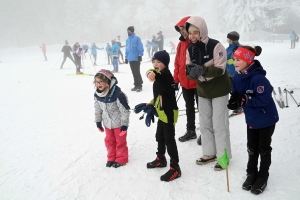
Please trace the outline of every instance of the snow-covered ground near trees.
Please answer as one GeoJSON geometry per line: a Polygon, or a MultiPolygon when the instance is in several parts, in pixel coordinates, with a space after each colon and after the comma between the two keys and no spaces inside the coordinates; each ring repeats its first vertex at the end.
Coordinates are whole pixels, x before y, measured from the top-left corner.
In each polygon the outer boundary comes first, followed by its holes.
{"type": "MultiPolygon", "coordinates": [[[[127,139],[129,150],[129,163],[117,169],[105,167],[106,161],[106,149],[104,143],[105,134],[98,131],[94,122],[93,93],[93,76],[70,76],[76,72],[72,61],[67,60],[62,70],[58,69],[62,60],[61,45],[47,46],[48,61],[45,63],[40,47],[1,49],[0,54],[0,161],[0,199],[112,199],[116,200],[131,199],[172,199],[176,200],[207,199],[253,199],[257,197],[249,192],[242,189],[241,186],[246,177],[247,152],[246,143],[246,126],[243,114],[230,119],[232,153],[233,157],[230,162],[229,169],[229,180],[230,192],[227,192],[226,177],[225,171],[216,172],[213,168],[215,164],[211,163],[203,166],[196,165],[195,160],[203,155],[201,147],[196,144],[196,140],[183,143],[177,142],[179,152],[182,177],[171,182],[160,182],[160,176],[166,172],[169,168],[155,169],[146,169],[146,163],[155,159],[156,145],[155,136],[156,124],[146,127],[144,120],[139,120],[140,114],[131,113],[127,139]]],[[[268,185],[264,192],[259,197],[261,199],[299,199],[300,171],[300,153],[299,149],[300,139],[300,109],[289,95],[288,97],[289,108],[278,109],[280,120],[277,124],[272,143],[273,151],[268,185]]],[[[279,87],[293,90],[295,99],[300,103],[300,47],[298,42],[295,50],[290,48],[290,42],[272,43],[256,41],[242,44],[251,44],[260,45],[263,49],[262,54],[258,57],[267,73],[267,77],[275,89],[279,87]]],[[[133,86],[133,80],[129,65],[119,65],[120,73],[116,74],[121,89],[127,94],[131,108],[140,103],[149,101],[152,96],[152,84],[146,78],[144,74],[152,65],[148,56],[144,55],[141,70],[144,82],[143,91],[139,93],[130,91],[133,86]]],[[[93,67],[88,53],[84,63],[84,73],[93,74],[101,68],[112,69],[112,65],[106,65],[106,57],[104,51],[98,51],[98,62],[99,66],[93,67]]],[[[184,134],[186,120],[185,116],[181,116],[176,126],[176,139],[184,134]]],[[[182,97],[178,102],[179,109],[184,109],[184,102],[182,97]]],[[[171,58],[170,68],[173,73],[173,65],[175,54],[171,58]]],[[[99,47],[105,47],[105,44],[98,44],[99,47]]],[[[166,42],[166,49],[170,50],[166,42]]]]}

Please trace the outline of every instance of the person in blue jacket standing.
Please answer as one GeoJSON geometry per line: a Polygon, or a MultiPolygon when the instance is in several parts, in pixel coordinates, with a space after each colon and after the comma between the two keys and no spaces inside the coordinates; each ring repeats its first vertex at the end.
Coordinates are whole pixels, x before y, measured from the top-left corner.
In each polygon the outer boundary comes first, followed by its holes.
{"type": "Polygon", "coordinates": [[[119,56],[119,52],[120,48],[116,40],[117,39],[114,39],[110,42],[112,42],[111,52],[113,67],[114,68],[111,72],[115,73],[118,72],[118,68],[119,56]]]}
{"type": "Polygon", "coordinates": [[[142,91],[142,86],[143,82],[140,71],[140,66],[142,59],[142,58],[144,51],[143,45],[141,41],[140,37],[136,36],[134,32],[134,26],[129,26],[127,30],[128,35],[128,39],[126,40],[125,59],[125,63],[128,64],[128,61],[133,75],[134,81],[134,88],[131,89],[131,91],[135,91],[138,92],[142,91]]]}
{"type": "Polygon", "coordinates": [[[227,106],[231,110],[237,109],[238,107],[243,106],[247,127],[247,141],[248,161],[246,171],[248,176],[242,186],[243,190],[251,190],[252,193],[259,194],[263,192],[267,185],[269,174],[269,168],[271,164],[271,158],[272,146],[271,148],[272,136],[275,129],[275,125],[279,120],[279,118],[275,103],[272,97],[273,88],[266,76],[266,72],[258,60],[254,60],[254,57],[260,55],[262,50],[259,46],[252,47],[248,46],[239,46],[234,52],[233,58],[234,60],[233,64],[238,72],[232,79],[232,90],[230,99],[227,106]],[[258,159],[260,155],[260,162],[258,165],[258,159]]]}
{"type": "MultiPolygon", "coordinates": [[[[240,46],[239,39],[239,33],[235,31],[232,31],[227,34],[227,41],[229,45],[226,49],[227,55],[227,59],[226,68],[228,73],[229,79],[230,77],[230,82],[232,82],[232,78],[236,73],[237,75],[237,70],[236,72],[235,67],[233,64],[233,53],[235,49],[239,46],[240,46]]],[[[233,111],[232,113],[235,114],[243,112],[243,111],[242,107],[241,107],[234,110],[233,111]]]]}
{"type": "Polygon", "coordinates": [[[298,43],[299,39],[299,38],[295,31],[293,30],[291,34],[290,33],[291,47],[290,49],[295,49],[295,42],[297,41],[298,43]]]}
{"type": "Polygon", "coordinates": [[[96,64],[97,58],[97,50],[102,50],[105,48],[101,48],[97,47],[95,43],[93,43],[91,49],[91,54],[93,55],[94,61],[94,65],[93,63],[94,66],[98,64],[96,64]]]}

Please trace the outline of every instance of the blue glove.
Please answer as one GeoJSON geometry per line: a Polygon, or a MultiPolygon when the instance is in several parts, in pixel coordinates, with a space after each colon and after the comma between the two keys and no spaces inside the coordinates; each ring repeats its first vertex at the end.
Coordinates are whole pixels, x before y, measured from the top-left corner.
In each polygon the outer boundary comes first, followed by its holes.
{"type": "Polygon", "coordinates": [[[148,106],[146,110],[143,112],[147,113],[147,115],[145,121],[146,126],[149,127],[151,124],[151,120],[153,124],[155,121],[154,116],[158,117],[158,115],[154,107],[155,106],[148,106]]]}
{"type": "Polygon", "coordinates": [[[104,132],[104,128],[102,127],[102,123],[100,122],[96,122],[96,126],[97,126],[100,132],[104,132]]]}
{"type": "Polygon", "coordinates": [[[125,126],[121,126],[121,131],[119,135],[120,136],[122,136],[126,134],[127,132],[127,128],[129,127],[125,126]]]}
{"type": "Polygon", "coordinates": [[[146,103],[143,103],[136,105],[134,109],[134,112],[137,114],[141,112],[142,110],[145,111],[146,107],[146,103]]]}

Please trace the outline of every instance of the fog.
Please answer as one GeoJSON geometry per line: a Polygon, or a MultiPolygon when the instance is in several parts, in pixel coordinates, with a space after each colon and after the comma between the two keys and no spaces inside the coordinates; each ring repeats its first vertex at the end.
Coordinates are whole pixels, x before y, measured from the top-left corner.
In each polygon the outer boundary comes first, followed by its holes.
{"type": "Polygon", "coordinates": [[[120,34],[122,41],[127,38],[126,31],[128,26],[134,26],[136,34],[143,39],[149,38],[154,34],[161,30],[166,37],[177,37],[178,33],[174,30],[174,25],[182,18],[189,15],[197,15],[202,17],[206,20],[210,36],[218,33],[217,38],[233,30],[240,32],[240,34],[245,36],[248,40],[257,39],[269,40],[270,33],[285,34],[286,38],[292,29],[299,33],[299,12],[300,2],[296,0],[291,0],[287,3],[283,0],[226,0],[222,1],[214,0],[189,0],[185,1],[179,0],[146,0],[142,1],[134,0],[128,0],[124,1],[118,0],[90,0],[86,1],[78,0],[26,0],[22,1],[18,0],[0,0],[0,48],[15,47],[24,47],[38,45],[45,42],[47,45],[56,44],[63,44],[66,39],[72,44],[76,42],[108,42],[120,34]],[[256,31],[263,31],[265,34],[258,33],[252,33],[256,31]],[[258,35],[263,38],[257,38],[258,35]]]}

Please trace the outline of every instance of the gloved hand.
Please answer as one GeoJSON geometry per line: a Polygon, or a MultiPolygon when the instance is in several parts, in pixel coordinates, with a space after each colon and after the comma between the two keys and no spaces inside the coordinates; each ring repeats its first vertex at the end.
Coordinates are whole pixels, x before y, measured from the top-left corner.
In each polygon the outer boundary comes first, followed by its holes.
{"type": "Polygon", "coordinates": [[[96,126],[97,126],[99,131],[102,132],[104,132],[104,128],[102,127],[102,123],[100,122],[96,122],[96,126]]]}
{"type": "Polygon", "coordinates": [[[154,107],[155,106],[148,106],[144,112],[148,114],[147,115],[145,121],[146,126],[149,127],[151,124],[151,120],[153,124],[155,121],[154,116],[158,117],[158,115],[154,107]]]}
{"type": "Polygon", "coordinates": [[[232,58],[227,60],[227,64],[232,65],[234,61],[232,58]]]}
{"type": "Polygon", "coordinates": [[[142,61],[142,56],[138,56],[138,61],[142,62],[140,61],[142,61]]]}
{"type": "Polygon", "coordinates": [[[143,110],[143,112],[146,108],[146,103],[141,103],[137,105],[136,105],[134,109],[134,113],[138,114],[139,113],[143,110]]]}
{"type": "Polygon", "coordinates": [[[231,96],[229,100],[227,105],[228,109],[233,110],[235,110],[240,107],[246,104],[247,104],[248,99],[248,95],[246,94],[240,95],[236,92],[232,93],[231,94],[230,92],[231,96]]]}
{"type": "Polygon", "coordinates": [[[125,126],[121,126],[121,131],[119,135],[120,136],[122,136],[126,134],[127,132],[127,128],[129,127],[125,126]]]}
{"type": "Polygon", "coordinates": [[[128,60],[126,58],[125,60],[125,64],[128,64],[128,60]]]}
{"type": "Polygon", "coordinates": [[[191,76],[191,77],[196,79],[200,76],[204,75],[204,71],[203,66],[202,66],[192,63],[188,64],[186,66],[186,75],[191,76]]]}
{"type": "Polygon", "coordinates": [[[174,83],[176,84],[172,85],[175,91],[178,91],[179,89],[179,83],[174,83]]]}

